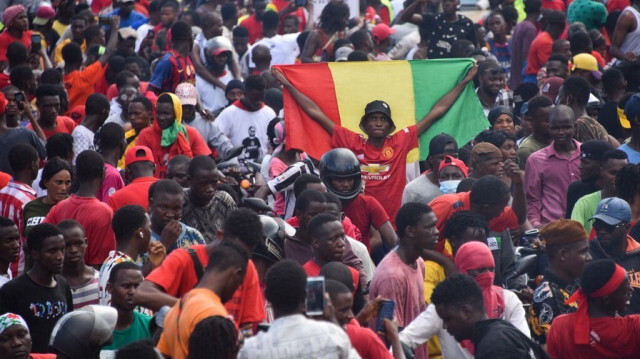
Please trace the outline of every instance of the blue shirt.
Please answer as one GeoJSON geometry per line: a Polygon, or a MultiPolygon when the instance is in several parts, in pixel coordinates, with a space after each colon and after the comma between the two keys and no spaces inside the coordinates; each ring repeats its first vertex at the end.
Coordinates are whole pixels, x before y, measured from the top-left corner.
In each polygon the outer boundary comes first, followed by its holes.
{"type": "MultiPolygon", "coordinates": [[[[148,19],[142,14],[133,10],[128,18],[121,18],[120,23],[120,28],[132,27],[132,28],[137,30],[141,25],[147,23],[148,19]]],[[[114,10],[106,16],[119,15],[119,8],[114,10]]],[[[109,29],[106,26],[105,29],[109,29]]]]}
{"type": "Polygon", "coordinates": [[[628,155],[628,159],[630,164],[639,164],[640,162],[640,152],[637,151],[628,146],[626,143],[621,145],[618,149],[623,151],[624,152],[628,155]]]}
{"type": "MultiPolygon", "coordinates": [[[[186,249],[196,244],[206,244],[204,238],[200,232],[196,229],[186,225],[181,222],[182,231],[175,243],[171,247],[167,249],[167,255],[173,250],[178,248],[182,248],[186,249]]],[[[152,231],[152,240],[157,241],[161,241],[161,235],[156,233],[152,231]]]]}

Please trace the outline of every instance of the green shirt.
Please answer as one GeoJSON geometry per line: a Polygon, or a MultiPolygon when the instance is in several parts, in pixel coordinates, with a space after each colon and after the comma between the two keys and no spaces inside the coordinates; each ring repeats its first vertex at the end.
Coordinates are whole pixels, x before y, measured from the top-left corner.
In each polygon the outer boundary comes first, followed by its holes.
{"type": "Polygon", "coordinates": [[[152,318],[152,317],[135,311],[133,312],[134,318],[133,323],[127,329],[121,330],[114,330],[113,335],[113,343],[102,348],[104,350],[117,350],[132,342],[152,337],[149,330],[149,324],[152,318]]]}
{"type": "Polygon", "coordinates": [[[598,205],[601,200],[601,191],[596,191],[596,192],[586,195],[580,198],[576,203],[573,210],[571,215],[571,219],[576,221],[582,224],[587,232],[587,234],[590,234],[592,227],[593,221],[588,220],[595,214],[598,205]]]}
{"type": "Polygon", "coordinates": [[[43,199],[47,197],[41,197],[27,203],[24,207],[23,211],[24,225],[23,232],[23,236],[26,238],[31,228],[32,228],[41,223],[54,205],[53,204],[49,205],[44,203],[43,199]]]}
{"type": "Polygon", "coordinates": [[[548,146],[542,143],[541,143],[534,139],[533,135],[530,135],[523,140],[519,146],[517,153],[518,162],[521,169],[525,170],[526,161],[531,154],[544,148],[548,146]]]}

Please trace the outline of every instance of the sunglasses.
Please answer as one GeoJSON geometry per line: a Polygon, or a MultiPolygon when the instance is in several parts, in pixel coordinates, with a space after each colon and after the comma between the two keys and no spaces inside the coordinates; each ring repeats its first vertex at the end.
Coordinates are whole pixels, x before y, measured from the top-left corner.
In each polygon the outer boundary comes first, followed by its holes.
{"type": "Polygon", "coordinates": [[[621,227],[625,225],[625,222],[620,222],[619,224],[615,225],[611,225],[601,220],[596,220],[593,225],[593,227],[596,231],[600,231],[602,230],[610,233],[621,227]]]}

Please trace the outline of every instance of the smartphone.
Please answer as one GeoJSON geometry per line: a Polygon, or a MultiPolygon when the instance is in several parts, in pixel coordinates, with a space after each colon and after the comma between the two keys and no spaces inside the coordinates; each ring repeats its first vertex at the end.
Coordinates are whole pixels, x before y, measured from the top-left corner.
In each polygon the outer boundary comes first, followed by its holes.
{"type": "Polygon", "coordinates": [[[395,302],[390,300],[382,300],[380,308],[378,313],[376,325],[376,332],[384,331],[383,319],[391,319],[394,317],[395,307],[395,302]]]}
{"type": "Polygon", "coordinates": [[[307,4],[308,0],[295,0],[295,3],[296,7],[305,7],[307,4]]]}
{"type": "Polygon", "coordinates": [[[306,301],[306,314],[309,316],[323,315],[324,307],[325,280],[324,276],[319,276],[317,277],[308,277],[306,287],[307,294],[306,301]]]}
{"type": "Polygon", "coordinates": [[[36,52],[40,50],[41,46],[41,35],[37,34],[32,34],[31,37],[31,45],[32,51],[36,52]]]}
{"type": "Polygon", "coordinates": [[[155,31],[153,29],[149,29],[151,30],[148,30],[147,37],[149,37],[153,38],[155,35],[155,31]]]}
{"type": "Polygon", "coordinates": [[[24,95],[21,93],[19,92],[15,94],[15,100],[17,104],[19,110],[23,110],[24,108],[23,103],[25,100],[24,95]]]}
{"type": "Polygon", "coordinates": [[[98,16],[98,20],[99,24],[104,25],[111,25],[111,22],[110,17],[106,16],[98,16]]]}

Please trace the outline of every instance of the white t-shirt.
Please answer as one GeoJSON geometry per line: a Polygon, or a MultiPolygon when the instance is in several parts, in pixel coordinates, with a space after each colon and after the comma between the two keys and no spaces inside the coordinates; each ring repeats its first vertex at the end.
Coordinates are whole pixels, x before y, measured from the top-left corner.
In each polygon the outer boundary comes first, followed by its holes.
{"type": "MultiPolygon", "coordinates": [[[[228,100],[226,99],[225,92],[222,88],[215,86],[196,74],[196,90],[200,97],[203,107],[210,112],[214,112],[221,108],[225,107],[228,103],[228,100]]],[[[217,78],[225,85],[234,78],[229,70],[226,70],[223,75],[217,78]]]]}
{"type": "Polygon", "coordinates": [[[81,124],[76,127],[72,132],[72,136],[74,140],[74,156],[73,163],[75,164],[76,159],[78,155],[82,152],[86,150],[95,150],[94,143],[94,138],[95,134],[88,128],[81,124]]]}
{"type": "Polygon", "coordinates": [[[279,65],[283,65],[294,64],[297,57],[300,53],[300,50],[297,41],[298,33],[292,33],[294,34],[276,35],[270,38],[264,38],[256,42],[248,52],[250,53],[249,64],[250,67],[255,67],[251,58],[251,50],[258,45],[264,45],[270,49],[271,59],[270,66],[279,65]]]}
{"type": "Polygon", "coordinates": [[[270,121],[277,116],[270,107],[263,105],[261,109],[252,112],[245,109],[240,101],[236,101],[231,105],[223,110],[216,119],[215,123],[218,127],[229,139],[234,146],[245,145],[245,158],[253,160],[261,160],[268,151],[268,146],[267,127],[270,121]]]}

